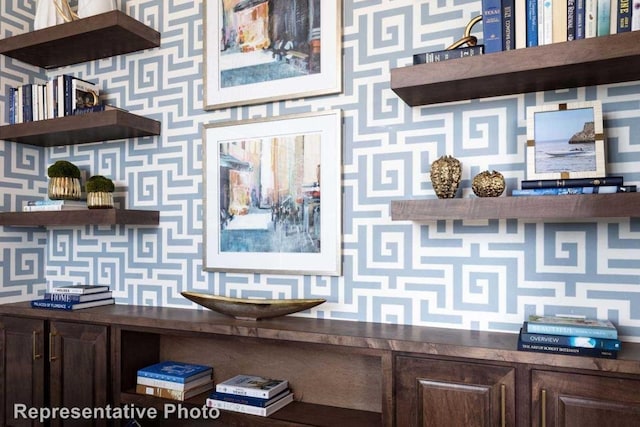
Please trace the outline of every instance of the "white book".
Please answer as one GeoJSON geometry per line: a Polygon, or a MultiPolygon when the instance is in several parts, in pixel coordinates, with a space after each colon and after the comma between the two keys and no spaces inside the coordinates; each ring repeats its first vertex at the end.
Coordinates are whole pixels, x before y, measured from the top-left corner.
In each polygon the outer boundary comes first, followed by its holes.
{"type": "Polygon", "coordinates": [[[89,208],[85,205],[84,206],[80,205],[55,205],[28,205],[23,207],[23,211],[28,212],[51,211],[74,210],[85,210],[89,208]]]}
{"type": "Polygon", "coordinates": [[[153,378],[146,377],[142,376],[137,376],[137,384],[153,387],[157,387],[164,388],[172,390],[181,391],[185,391],[202,385],[211,382],[212,380],[210,375],[206,375],[195,379],[186,383],[181,383],[153,378]]]}
{"type": "Polygon", "coordinates": [[[539,27],[538,42],[539,45],[547,45],[553,43],[553,0],[539,0],[538,29],[539,27]]]}
{"type": "Polygon", "coordinates": [[[585,38],[597,37],[597,12],[598,0],[585,0],[585,38]]]}
{"type": "Polygon", "coordinates": [[[631,31],[640,30],[640,12],[638,13],[633,13],[636,11],[640,11],[640,0],[632,0],[632,4],[631,8],[632,12],[631,21],[631,31]]]}
{"type": "Polygon", "coordinates": [[[293,401],[294,395],[291,393],[274,403],[266,407],[260,407],[240,404],[208,398],[206,400],[207,407],[254,415],[266,417],[269,416],[293,401]]]}
{"type": "Polygon", "coordinates": [[[222,393],[237,394],[235,395],[263,398],[270,398],[274,396],[288,388],[288,380],[273,379],[251,375],[238,375],[216,385],[216,391],[222,393]]]}
{"type": "Polygon", "coordinates": [[[71,285],[67,286],[61,286],[52,288],[51,291],[53,293],[60,293],[83,294],[87,294],[103,292],[110,291],[109,286],[103,285],[71,285]]]}
{"type": "Polygon", "coordinates": [[[553,43],[562,42],[567,41],[567,13],[568,9],[566,0],[555,0],[553,3],[553,7],[552,11],[553,15],[552,22],[552,37],[553,43]]]}
{"type": "Polygon", "coordinates": [[[610,0],[610,34],[616,34],[617,32],[618,21],[619,11],[619,0],[610,0]]]}
{"type": "Polygon", "coordinates": [[[515,48],[518,49],[522,48],[526,48],[527,19],[526,16],[526,0],[515,0],[514,4],[515,8],[515,48]]]}

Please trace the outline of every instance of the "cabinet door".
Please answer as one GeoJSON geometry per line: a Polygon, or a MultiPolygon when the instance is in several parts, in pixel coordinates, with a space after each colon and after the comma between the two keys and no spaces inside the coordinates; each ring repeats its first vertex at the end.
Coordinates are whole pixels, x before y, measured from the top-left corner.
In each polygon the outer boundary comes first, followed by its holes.
{"type": "Polygon", "coordinates": [[[591,375],[538,371],[532,371],[532,425],[547,427],[557,426],[568,427],[600,427],[604,426],[629,427],[637,427],[640,422],[640,380],[607,377],[591,375]]]}
{"type": "MultiPolygon", "coordinates": [[[[53,321],[50,325],[49,350],[50,372],[50,401],[52,407],[105,408],[108,402],[108,355],[107,351],[108,331],[106,326],[53,321]]],[[[87,426],[87,420],[57,420],[53,425],[77,425],[87,426]]],[[[91,425],[107,425],[106,420],[96,420],[91,425]]]]}
{"type": "Polygon", "coordinates": [[[30,408],[44,406],[45,398],[45,383],[44,364],[45,356],[44,333],[45,323],[41,320],[11,317],[0,317],[0,424],[4,426],[28,426],[41,424],[20,417],[14,418],[14,410],[23,407],[30,408]]]}
{"type": "Polygon", "coordinates": [[[515,426],[515,370],[511,367],[400,356],[396,358],[396,426],[463,426],[467,427],[482,426],[515,426]]]}

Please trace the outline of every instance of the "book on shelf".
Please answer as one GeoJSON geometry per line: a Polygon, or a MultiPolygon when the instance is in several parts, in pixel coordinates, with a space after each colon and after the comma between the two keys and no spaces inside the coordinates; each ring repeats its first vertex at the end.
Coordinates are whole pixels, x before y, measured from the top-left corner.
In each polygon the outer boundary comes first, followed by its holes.
{"type": "Polygon", "coordinates": [[[591,38],[597,36],[597,14],[598,0],[585,0],[585,22],[584,26],[585,30],[585,38],[591,38]]]}
{"type": "Polygon", "coordinates": [[[84,206],[86,206],[86,200],[62,200],[42,199],[39,200],[31,200],[27,202],[28,207],[29,206],[56,205],[84,206]]]}
{"type": "Polygon", "coordinates": [[[481,0],[482,16],[483,37],[484,51],[486,53],[501,52],[503,47],[502,25],[503,17],[501,0],[481,0]]]}
{"type": "Polygon", "coordinates": [[[109,286],[103,285],[69,285],[67,286],[60,286],[52,288],[50,292],[53,293],[76,294],[81,294],[81,295],[97,293],[106,292],[110,290],[109,286]]]}
{"type": "Polygon", "coordinates": [[[571,41],[575,40],[575,14],[576,0],[567,0],[566,4],[567,9],[566,18],[565,16],[566,22],[566,40],[571,41]]]}
{"type": "Polygon", "coordinates": [[[291,393],[266,407],[260,407],[256,406],[239,404],[231,402],[218,400],[210,398],[206,398],[206,407],[215,408],[230,411],[259,416],[267,417],[271,415],[275,412],[281,409],[293,401],[294,395],[291,393]]]}
{"type": "Polygon", "coordinates": [[[26,205],[23,207],[23,211],[26,212],[54,211],[73,210],[85,210],[89,208],[86,201],[80,204],[52,204],[30,205],[26,205]]]}
{"type": "MultiPolygon", "coordinates": [[[[526,0],[526,47],[533,47],[538,46],[538,0],[526,0]]],[[[521,29],[517,29],[517,31],[521,31],[521,29]]]]}
{"type": "Polygon", "coordinates": [[[619,33],[631,31],[631,21],[632,15],[631,4],[631,0],[619,0],[617,3],[617,12],[615,20],[616,32],[619,33]]]}
{"type": "Polygon", "coordinates": [[[531,315],[524,324],[524,330],[528,333],[538,333],[556,335],[577,336],[612,339],[617,339],[618,335],[616,327],[608,319],[589,319],[581,317],[549,316],[545,316],[531,315]]]}
{"type": "Polygon", "coordinates": [[[634,185],[626,185],[622,186],[604,186],[582,187],[551,187],[547,188],[519,189],[512,190],[512,196],[533,196],[556,195],[587,194],[605,194],[622,193],[637,192],[637,187],[634,185]]]}
{"type": "Polygon", "coordinates": [[[413,55],[413,63],[414,65],[437,62],[448,60],[480,55],[484,54],[484,45],[478,45],[474,46],[464,47],[447,50],[447,49],[413,55]]]}
{"type": "Polygon", "coordinates": [[[187,390],[177,390],[161,387],[138,384],[136,386],[136,393],[140,394],[149,395],[162,398],[183,401],[198,395],[209,391],[213,389],[213,381],[209,378],[208,382],[187,390]]]}
{"type": "Polygon", "coordinates": [[[502,8],[502,50],[512,50],[516,48],[515,43],[516,36],[515,31],[515,0],[501,0],[502,8]]]}
{"type": "Polygon", "coordinates": [[[186,391],[210,382],[212,382],[211,375],[205,375],[200,377],[184,383],[173,381],[163,380],[155,378],[151,378],[142,376],[137,376],[137,384],[174,390],[179,391],[186,391]]]}
{"type": "Polygon", "coordinates": [[[93,301],[105,299],[112,298],[112,294],[111,290],[106,292],[102,292],[90,294],[80,295],[82,294],[60,293],[55,293],[49,292],[45,293],[44,298],[45,299],[57,302],[63,302],[76,303],[93,301]]]}
{"type": "Polygon", "coordinates": [[[97,112],[116,110],[123,111],[127,111],[127,110],[114,106],[110,104],[99,104],[94,106],[84,107],[75,108],[73,111],[73,115],[80,115],[97,112]]]}
{"type": "Polygon", "coordinates": [[[567,16],[567,0],[553,0],[552,5],[552,42],[554,43],[563,42],[567,41],[567,25],[568,21],[567,16]]]}
{"type": "Polygon", "coordinates": [[[211,377],[213,370],[211,366],[202,365],[189,363],[172,361],[168,360],[142,368],[137,371],[137,376],[157,379],[182,383],[187,383],[203,376],[211,377]]]}
{"type": "Polygon", "coordinates": [[[610,34],[611,12],[611,0],[597,0],[597,10],[596,33],[597,36],[604,36],[610,34]]]}
{"type": "Polygon", "coordinates": [[[599,186],[614,186],[623,185],[623,176],[612,176],[610,177],[580,178],[566,179],[552,179],[530,180],[525,180],[521,181],[521,189],[541,188],[558,187],[576,187],[599,186]]]}
{"type": "Polygon", "coordinates": [[[251,375],[237,375],[216,385],[216,391],[223,393],[262,398],[270,398],[288,388],[288,380],[274,379],[251,375]]]}
{"type": "Polygon", "coordinates": [[[71,311],[107,305],[115,304],[115,300],[111,298],[87,302],[68,302],[56,301],[47,299],[33,300],[31,302],[31,307],[34,308],[51,309],[71,311]]]}
{"type": "Polygon", "coordinates": [[[576,40],[585,38],[585,0],[575,0],[575,38],[576,40]]]}
{"type": "Polygon", "coordinates": [[[558,354],[580,356],[606,358],[613,359],[617,358],[618,351],[614,350],[608,350],[597,348],[575,347],[564,346],[552,344],[541,344],[525,342],[519,338],[518,340],[517,349],[520,351],[527,351],[551,354],[558,354]]]}
{"type": "Polygon", "coordinates": [[[237,404],[247,405],[261,407],[266,407],[286,396],[292,393],[290,389],[287,389],[282,392],[271,398],[261,398],[246,396],[242,396],[234,394],[223,393],[215,391],[209,394],[209,398],[220,401],[229,402],[237,404]]]}
{"type": "Polygon", "coordinates": [[[538,45],[547,45],[553,43],[553,2],[549,0],[544,1],[540,0],[538,2],[538,45]]]}
{"type": "Polygon", "coordinates": [[[529,333],[524,325],[523,326],[520,331],[520,339],[523,343],[538,344],[548,344],[569,347],[576,347],[618,351],[621,349],[621,342],[617,339],[609,339],[590,337],[557,335],[547,334],[529,333]]]}
{"type": "Polygon", "coordinates": [[[631,11],[632,9],[631,16],[631,31],[640,30],[640,13],[633,13],[633,11],[635,11],[640,10],[640,0],[631,0],[631,11]]]}

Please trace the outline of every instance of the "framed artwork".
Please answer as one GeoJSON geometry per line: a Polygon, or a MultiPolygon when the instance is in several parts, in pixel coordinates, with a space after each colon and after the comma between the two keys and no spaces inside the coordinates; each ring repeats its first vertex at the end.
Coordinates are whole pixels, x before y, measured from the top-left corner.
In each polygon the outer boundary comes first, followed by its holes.
{"type": "Polygon", "coordinates": [[[321,112],[204,125],[204,269],[212,271],[291,274],[341,275],[341,236],[342,226],[341,163],[342,119],[340,109],[321,112]]]}
{"type": "Polygon", "coordinates": [[[527,111],[527,179],[563,179],[605,177],[606,161],[606,156],[601,102],[597,101],[576,103],[553,104],[529,107],[527,111]]]}
{"type": "Polygon", "coordinates": [[[280,100],[307,97],[342,92],[342,56],[341,52],[342,12],[341,0],[205,0],[204,59],[205,66],[204,85],[204,109],[208,110],[280,100]]]}

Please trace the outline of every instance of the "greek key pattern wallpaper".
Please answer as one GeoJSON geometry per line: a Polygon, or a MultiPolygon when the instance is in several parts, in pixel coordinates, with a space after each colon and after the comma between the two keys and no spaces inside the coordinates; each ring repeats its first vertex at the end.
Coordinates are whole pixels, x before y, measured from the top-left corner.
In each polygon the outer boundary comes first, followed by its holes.
{"type": "MultiPolygon", "coordinates": [[[[19,211],[27,200],[46,196],[48,164],[66,158],[79,166],[85,179],[98,173],[115,179],[116,203],[119,207],[160,210],[160,226],[2,227],[0,235],[1,302],[29,300],[43,293],[47,285],[76,284],[109,284],[119,303],[197,308],[179,294],[185,289],[232,296],[286,298],[327,298],[327,302],[300,316],[515,332],[528,314],[572,313],[613,319],[625,340],[640,341],[640,219],[560,220],[545,222],[526,220],[436,221],[421,224],[390,219],[390,200],[435,197],[429,176],[430,164],[445,153],[457,157],[463,164],[462,197],[471,196],[471,179],[482,170],[498,170],[506,177],[508,192],[525,179],[526,107],[548,103],[602,100],[608,150],[607,173],[624,175],[625,184],[640,184],[640,82],[472,100],[410,108],[390,90],[390,69],[412,64],[412,54],[445,48],[460,37],[467,22],[480,13],[480,0],[343,0],[343,91],[339,94],[208,111],[203,110],[204,1],[119,0],[118,8],[162,33],[161,48],[46,71],[0,55],[0,124],[6,124],[8,88],[65,73],[98,82],[107,102],[162,122],[161,136],[67,146],[46,149],[0,141],[0,210],[19,211]],[[203,124],[207,124],[340,108],[343,114],[342,181],[343,192],[342,277],[203,272],[203,124]]],[[[0,3],[0,38],[31,31],[35,1],[18,0],[0,3]]],[[[482,36],[480,23],[473,33],[482,36]]]]}

